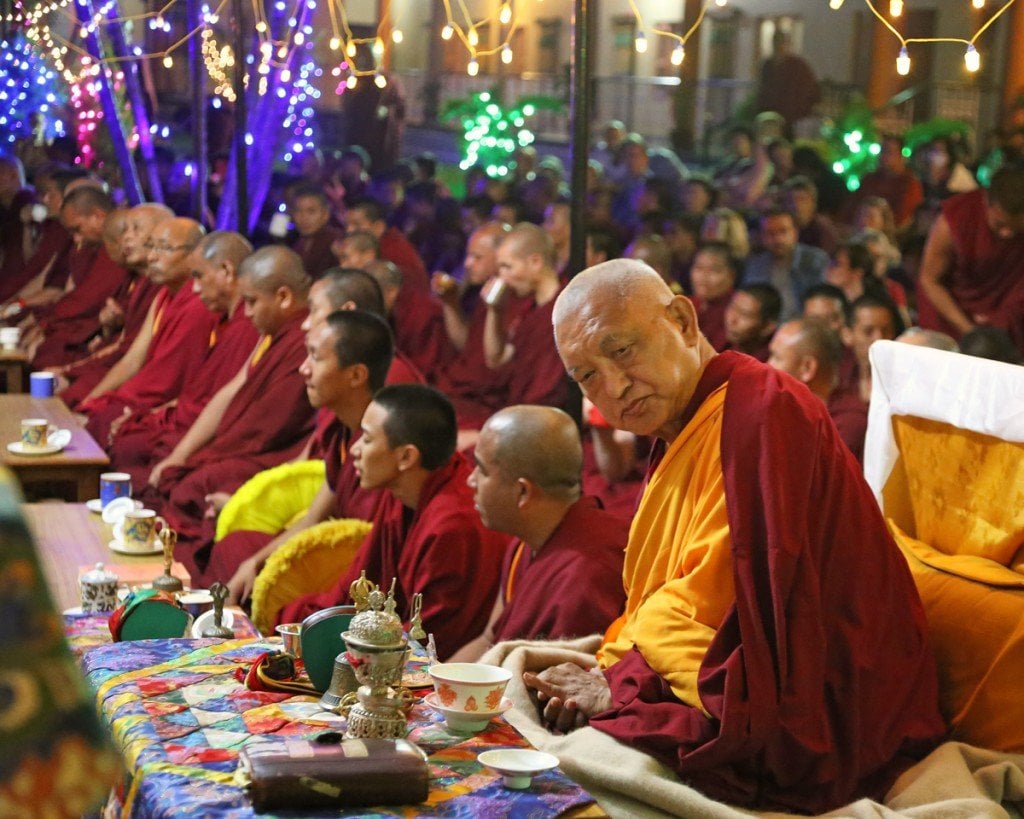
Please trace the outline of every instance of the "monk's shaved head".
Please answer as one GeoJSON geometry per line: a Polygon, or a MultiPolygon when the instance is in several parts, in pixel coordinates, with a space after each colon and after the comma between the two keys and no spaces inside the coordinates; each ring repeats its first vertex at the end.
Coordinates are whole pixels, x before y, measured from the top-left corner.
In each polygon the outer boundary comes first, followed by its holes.
{"type": "Polygon", "coordinates": [[[197,247],[198,251],[204,259],[218,264],[226,262],[236,269],[246,257],[253,252],[252,244],[241,234],[233,231],[217,230],[202,238],[197,247]]]}
{"type": "Polygon", "coordinates": [[[146,244],[148,252],[147,274],[155,284],[169,286],[174,293],[191,275],[192,268],[190,255],[204,235],[205,231],[201,224],[190,218],[177,217],[160,221],[153,229],[146,244]]]}
{"type": "Polygon", "coordinates": [[[175,244],[186,246],[189,252],[196,247],[205,234],[205,228],[196,220],[185,217],[175,217],[161,224],[161,229],[164,235],[175,244]]]}
{"type": "Polygon", "coordinates": [[[568,502],[575,502],[580,495],[583,452],[577,427],[568,414],[553,407],[530,405],[516,405],[500,410],[485,423],[480,435],[494,436],[493,461],[505,476],[513,480],[524,478],[539,486],[546,494],[568,502]]]}
{"type": "Polygon", "coordinates": [[[366,271],[350,268],[332,268],[325,273],[323,277],[316,282],[315,286],[322,291],[325,299],[332,312],[343,309],[349,304],[355,309],[372,313],[380,317],[385,317],[384,299],[380,286],[376,278],[366,271]]]}
{"type": "Polygon", "coordinates": [[[652,307],[659,304],[666,305],[671,301],[674,295],[666,283],[656,271],[644,262],[630,259],[614,259],[584,270],[575,276],[558,296],[553,311],[553,322],[557,344],[559,327],[568,317],[577,315],[598,300],[622,304],[636,300],[648,303],[652,307]]]}
{"type": "Polygon", "coordinates": [[[505,223],[493,220],[483,224],[474,231],[472,235],[490,242],[491,246],[496,249],[499,244],[506,238],[511,230],[511,227],[505,223]]]}
{"type": "Polygon", "coordinates": [[[91,186],[76,189],[66,194],[63,201],[62,208],[74,210],[80,213],[90,213],[96,211],[101,211],[106,214],[114,210],[115,205],[112,198],[101,189],[91,186]]]}
{"type": "Polygon", "coordinates": [[[536,254],[540,256],[544,264],[548,267],[553,267],[556,263],[556,255],[554,245],[549,234],[540,227],[529,222],[521,222],[509,230],[502,242],[502,247],[509,248],[514,255],[521,258],[536,254]]]}
{"type": "Polygon", "coordinates": [[[121,248],[121,239],[126,229],[127,223],[127,215],[125,210],[116,209],[107,214],[103,227],[103,241],[109,255],[116,264],[123,265],[125,261],[121,248]]]}
{"type": "Polygon", "coordinates": [[[129,209],[126,216],[126,227],[121,238],[121,250],[127,265],[135,269],[144,270],[148,264],[148,253],[144,246],[155,226],[161,222],[176,217],[168,206],[156,203],[143,203],[129,209]]]}
{"type": "Polygon", "coordinates": [[[303,266],[302,261],[298,254],[287,248],[280,246],[269,246],[260,249],[248,256],[239,267],[239,276],[246,278],[252,287],[263,292],[274,292],[281,288],[287,288],[304,301],[308,293],[311,281],[303,266]]]}
{"type": "Polygon", "coordinates": [[[170,219],[175,218],[174,211],[166,205],[158,203],[142,203],[131,208],[128,212],[128,216],[130,220],[141,220],[150,225],[155,224],[166,219],[170,219]]]}

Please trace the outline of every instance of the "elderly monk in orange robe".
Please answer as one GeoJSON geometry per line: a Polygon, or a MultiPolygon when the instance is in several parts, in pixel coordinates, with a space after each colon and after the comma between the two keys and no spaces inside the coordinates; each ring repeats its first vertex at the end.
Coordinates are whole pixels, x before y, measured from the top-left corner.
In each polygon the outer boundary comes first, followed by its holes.
{"type": "Polygon", "coordinates": [[[538,693],[546,720],[564,730],[585,723],[657,758],[706,795],[746,807],[818,813],[862,797],[881,798],[901,771],[932,749],[946,732],[938,709],[936,672],[918,594],[854,458],[840,439],[823,402],[785,375],[742,354],[716,353],[698,329],[694,307],[641,262],[617,260],[585,270],[568,285],[553,311],[556,338],[566,369],[611,424],[638,434],[659,437],[625,555],[626,613],[606,632],[598,674],[568,663],[523,677],[538,693]]]}
{"type": "Polygon", "coordinates": [[[439,657],[445,658],[484,630],[497,585],[506,538],[485,528],[475,508],[467,480],[471,470],[465,458],[455,450],[457,432],[454,410],[441,393],[421,385],[394,385],[379,391],[361,421],[362,435],[352,448],[354,466],[364,490],[384,488],[400,503],[382,504],[373,520],[373,527],[348,569],[332,588],[321,594],[302,597],[281,609],[279,622],[299,622],[310,613],[347,600],[349,585],[365,569],[367,577],[386,586],[395,578],[398,611],[407,616],[413,593],[422,592],[424,629],[435,635],[439,657]]]}
{"type": "Polygon", "coordinates": [[[151,409],[176,399],[185,385],[194,377],[209,354],[211,333],[216,324],[216,318],[203,304],[191,285],[191,265],[188,259],[205,232],[197,221],[187,218],[176,218],[159,225],[152,233],[149,240],[148,272],[151,281],[160,287],[149,311],[145,324],[127,352],[77,407],[88,416],[87,430],[106,449],[111,443],[111,424],[137,411],[151,409]]]}
{"type": "Polygon", "coordinates": [[[495,643],[515,639],[561,639],[602,633],[623,610],[625,599],[622,583],[623,558],[629,523],[604,511],[596,498],[581,495],[583,454],[578,428],[567,413],[551,407],[519,405],[499,411],[484,424],[474,451],[475,468],[469,479],[482,520],[491,529],[514,536],[506,551],[500,584],[488,624],[482,634],[456,652],[451,661],[476,661],[495,643]]]}
{"type": "Polygon", "coordinates": [[[147,276],[148,250],[145,246],[151,232],[162,222],[174,218],[174,213],[165,205],[154,203],[143,203],[128,210],[120,226],[115,212],[106,223],[108,252],[114,241],[118,243],[123,265],[128,269],[129,275],[123,286],[115,296],[107,301],[99,313],[100,334],[93,343],[98,345],[86,355],[64,366],[49,368],[56,373],[71,384],[60,392],[60,396],[70,408],[76,407],[106,375],[112,366],[125,354],[144,325],[149,314],[149,308],[159,289],[147,276]]]}
{"type": "Polygon", "coordinates": [[[350,455],[351,446],[358,439],[361,419],[374,394],[383,387],[390,366],[393,346],[389,329],[381,316],[359,310],[344,310],[333,313],[307,334],[308,355],[300,370],[305,380],[308,398],[313,406],[330,412],[334,420],[324,433],[325,479],[304,516],[275,537],[257,532],[235,531],[214,545],[204,582],[222,581],[228,584],[232,600],[242,602],[250,597],[256,576],[270,555],[293,536],[329,518],[347,518],[372,519],[386,494],[380,489],[366,490],[360,488],[350,455]]]}
{"type": "Polygon", "coordinates": [[[259,333],[245,315],[237,277],[238,266],[252,251],[252,245],[240,234],[228,231],[216,231],[202,239],[186,260],[193,279],[192,287],[201,301],[214,317],[216,324],[209,336],[209,352],[195,376],[184,385],[178,398],[151,409],[139,410],[117,424],[110,453],[114,468],[135,473],[136,485],[143,485],[150,467],[167,456],[184,435],[212,397],[244,365],[259,339],[259,333]]]}
{"type": "Polygon", "coordinates": [[[273,245],[252,253],[239,267],[240,291],[247,315],[263,337],[252,354],[230,381],[212,398],[171,454],[151,470],[145,500],[162,507],[164,516],[179,533],[177,556],[197,577],[202,571],[193,560],[207,507],[207,496],[215,492],[232,492],[259,471],[295,457],[313,428],[313,411],[306,396],[304,381],[297,371],[306,354],[301,325],[307,313],[307,298],[310,281],[294,251],[273,245]]]}

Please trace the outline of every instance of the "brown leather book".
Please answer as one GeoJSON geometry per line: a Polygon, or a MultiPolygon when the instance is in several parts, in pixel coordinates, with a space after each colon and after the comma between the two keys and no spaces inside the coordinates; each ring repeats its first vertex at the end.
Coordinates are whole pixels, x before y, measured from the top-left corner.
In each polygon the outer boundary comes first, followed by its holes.
{"type": "Polygon", "coordinates": [[[257,812],[285,808],[303,808],[413,804],[427,800],[429,779],[426,754],[416,745],[404,739],[343,739],[340,733],[328,732],[311,739],[292,739],[281,742],[259,742],[248,745],[241,751],[236,776],[248,789],[254,808],[257,812]]]}

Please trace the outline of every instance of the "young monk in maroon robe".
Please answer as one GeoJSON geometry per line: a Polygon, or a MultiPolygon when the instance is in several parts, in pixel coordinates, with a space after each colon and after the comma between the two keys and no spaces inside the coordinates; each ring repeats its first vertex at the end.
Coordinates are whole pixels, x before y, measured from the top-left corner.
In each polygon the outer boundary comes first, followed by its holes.
{"type": "Polygon", "coordinates": [[[505,538],[483,526],[466,482],[471,471],[468,463],[455,449],[457,431],[453,409],[444,396],[430,388],[418,385],[396,385],[379,391],[362,418],[362,437],[351,447],[354,465],[364,489],[386,488],[401,505],[383,504],[373,519],[373,528],[347,571],[325,594],[305,596],[282,608],[279,621],[298,622],[314,611],[346,601],[349,585],[364,569],[368,578],[387,586],[395,578],[398,610],[407,616],[413,593],[423,592],[423,627],[435,636],[439,657],[446,658],[483,630],[496,592],[505,538]]]}
{"type": "Polygon", "coordinates": [[[413,246],[399,230],[388,226],[383,211],[378,203],[369,199],[363,199],[352,205],[346,215],[346,227],[348,232],[365,232],[371,234],[378,242],[380,258],[393,262],[401,271],[405,285],[411,289],[429,292],[430,288],[429,277],[423,261],[413,246]]]}
{"type": "Polygon", "coordinates": [[[941,214],[930,232],[921,265],[919,291],[920,326],[948,333],[957,338],[977,325],[991,325],[1007,330],[1020,352],[1024,355],[1024,168],[1007,165],[995,174],[987,191],[979,190],[951,197],[943,203],[941,214]]]}
{"type": "Polygon", "coordinates": [[[778,291],[770,284],[757,283],[740,287],[732,295],[725,311],[725,332],[727,343],[726,348],[749,355],[762,362],[766,362],[769,355],[769,342],[777,327],[781,309],[781,301],[778,291]]]}
{"type": "Polygon", "coordinates": [[[486,630],[454,654],[452,661],[477,661],[493,643],[516,639],[561,639],[600,633],[622,612],[625,600],[622,584],[623,555],[628,534],[628,523],[603,511],[597,499],[581,495],[582,444],[574,421],[560,409],[536,406],[514,406],[496,413],[483,426],[474,453],[476,467],[468,480],[483,521],[491,529],[515,536],[505,555],[500,585],[486,630]]]}
{"type": "Polygon", "coordinates": [[[293,194],[289,211],[298,235],[288,244],[302,259],[303,266],[309,275],[315,279],[319,278],[329,269],[337,265],[331,246],[344,238],[344,231],[331,223],[331,212],[329,200],[322,189],[309,185],[298,188],[293,194]]]}
{"type": "Polygon", "coordinates": [[[61,212],[62,220],[78,245],[95,247],[95,252],[83,275],[71,274],[77,278],[73,289],[51,306],[40,319],[37,328],[42,335],[42,340],[34,349],[33,366],[37,368],[64,364],[85,353],[88,340],[99,331],[98,315],[107,299],[116,294],[128,276],[127,271],[112,259],[103,243],[104,223],[115,204],[107,193],[90,186],[82,186],[71,192],[64,201],[61,212]]]}
{"type": "Polygon", "coordinates": [[[161,288],[153,302],[146,323],[129,350],[77,408],[89,417],[86,428],[102,446],[109,447],[111,425],[135,412],[154,408],[177,398],[183,388],[197,373],[210,352],[210,335],[216,325],[216,317],[204,305],[192,288],[189,258],[203,234],[202,226],[191,218],[176,218],[160,224],[151,234],[148,270],[150,279],[161,288]]]}
{"type": "Polygon", "coordinates": [[[717,355],[700,332],[691,302],[673,294],[653,269],[619,259],[584,271],[568,285],[555,308],[555,335],[567,370],[610,423],[639,435],[656,435],[659,440],[625,553],[626,611],[607,632],[598,660],[602,674],[566,663],[523,678],[543,703],[543,719],[565,731],[585,723],[664,762],[689,784],[708,795],[743,807],[819,813],[864,796],[879,799],[903,770],[932,749],[947,732],[938,709],[936,672],[920,601],[907,566],[854,459],[838,437],[822,402],[787,376],[733,351],[717,355]]]}
{"type": "Polygon", "coordinates": [[[108,254],[116,241],[119,246],[123,264],[130,272],[120,291],[100,310],[99,321],[101,329],[98,346],[83,357],[64,367],[50,369],[67,381],[71,384],[60,392],[60,396],[70,408],[75,408],[106,375],[109,370],[128,350],[148,318],[149,308],[159,289],[147,276],[148,250],[145,246],[151,232],[163,221],[174,218],[173,212],[163,204],[144,203],[130,209],[124,217],[121,233],[115,231],[119,221],[116,214],[111,214],[106,223],[108,254]]]}
{"type": "Polygon", "coordinates": [[[325,481],[302,518],[275,536],[259,532],[235,531],[213,545],[204,582],[227,582],[231,600],[242,602],[249,599],[256,576],[268,558],[293,536],[329,518],[358,518],[371,521],[382,503],[397,503],[382,489],[360,489],[350,453],[353,442],[358,438],[361,420],[375,393],[382,388],[391,362],[392,342],[389,329],[380,316],[359,310],[343,310],[334,313],[311,329],[307,336],[308,354],[300,370],[305,379],[307,394],[312,405],[331,412],[335,422],[326,430],[323,457],[326,469],[325,481]]]}
{"type": "Polygon", "coordinates": [[[737,278],[737,267],[728,245],[720,242],[708,242],[700,247],[694,257],[690,275],[693,292],[692,300],[697,311],[700,325],[705,336],[717,352],[724,350],[728,344],[725,321],[725,315],[733,294],[737,278]]]}
{"type": "Polygon", "coordinates": [[[136,485],[143,485],[152,465],[165,458],[186,433],[213,395],[227,383],[247,361],[259,339],[259,334],[245,315],[237,278],[238,265],[252,252],[252,246],[240,233],[217,231],[202,239],[187,260],[196,294],[218,322],[210,334],[209,353],[194,377],[187,381],[177,399],[155,408],[137,411],[117,425],[110,454],[115,469],[133,473],[136,485]]]}
{"type": "Polygon", "coordinates": [[[484,334],[485,362],[492,369],[508,368],[507,402],[515,404],[540,404],[560,407],[565,403],[568,394],[565,376],[550,333],[551,313],[561,285],[555,265],[554,249],[549,235],[536,225],[521,223],[514,227],[502,241],[497,254],[500,280],[517,296],[532,300],[526,311],[518,321],[503,320],[501,299],[495,302],[487,297],[494,285],[485,286],[484,301],[489,302],[484,334]]]}
{"type": "Polygon", "coordinates": [[[271,245],[249,255],[239,267],[240,291],[247,315],[263,338],[241,370],[212,398],[171,454],[152,469],[144,499],[161,507],[170,525],[180,533],[176,557],[199,576],[203,568],[195,564],[194,553],[208,506],[207,496],[217,492],[233,492],[258,471],[287,461],[300,451],[313,426],[313,413],[298,369],[306,354],[301,324],[307,314],[307,296],[310,282],[297,255],[286,248],[271,245]]]}
{"type": "Polygon", "coordinates": [[[365,269],[375,277],[383,292],[388,316],[395,338],[396,348],[401,349],[420,373],[436,373],[443,364],[448,352],[442,309],[439,302],[432,294],[418,289],[408,288],[404,285],[401,272],[395,264],[387,260],[380,259],[370,263],[365,269]]]}

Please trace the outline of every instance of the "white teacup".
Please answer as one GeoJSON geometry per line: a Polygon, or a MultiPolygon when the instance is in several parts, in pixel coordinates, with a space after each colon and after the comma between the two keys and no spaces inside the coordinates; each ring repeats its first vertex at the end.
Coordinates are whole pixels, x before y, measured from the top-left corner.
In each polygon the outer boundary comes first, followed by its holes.
{"type": "Polygon", "coordinates": [[[24,450],[38,451],[46,449],[48,445],[49,423],[47,419],[33,418],[31,419],[22,419],[20,429],[20,442],[24,450]]]}
{"type": "Polygon", "coordinates": [[[0,347],[7,351],[12,351],[16,349],[20,340],[21,330],[19,327],[2,327],[0,330],[0,347]]]}
{"type": "Polygon", "coordinates": [[[126,551],[136,551],[143,552],[152,550],[154,541],[157,531],[157,525],[166,526],[166,521],[153,510],[147,509],[131,509],[125,512],[121,520],[114,525],[113,533],[115,538],[126,551]]]}
{"type": "Polygon", "coordinates": [[[496,666],[480,663],[446,663],[432,666],[428,669],[438,701],[448,710],[468,712],[497,712],[500,708],[506,686],[512,676],[511,671],[496,666]]]}

